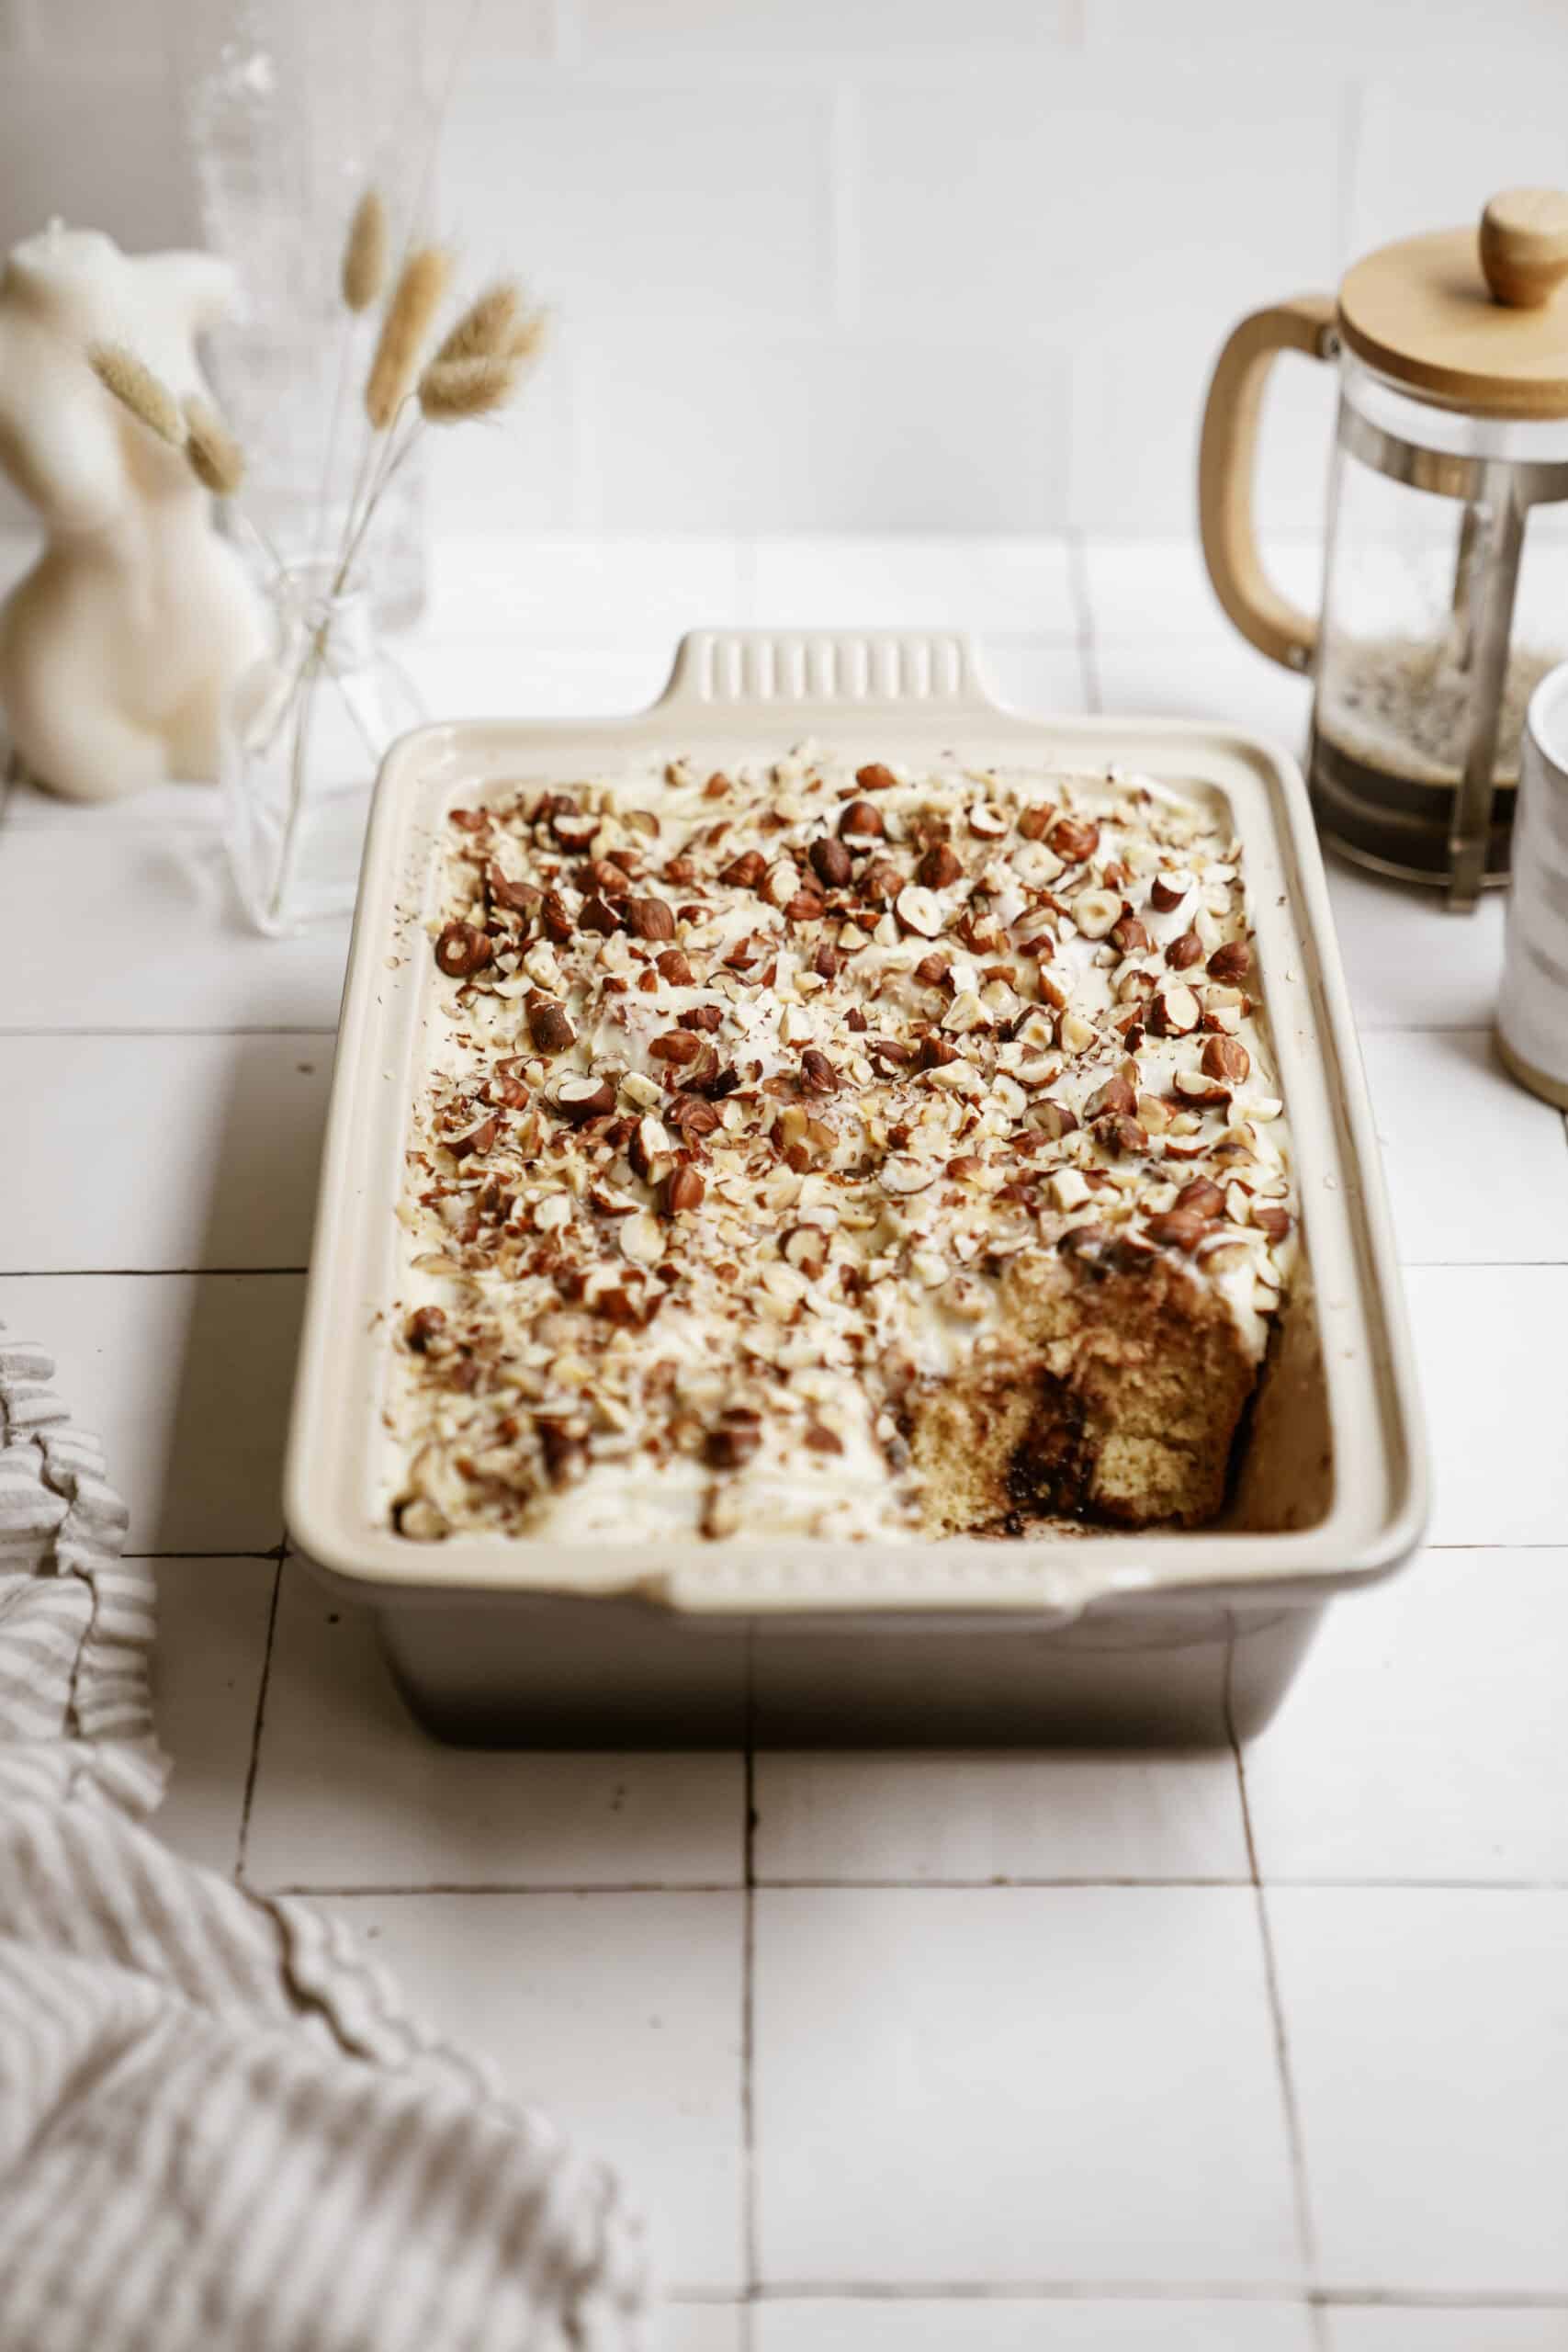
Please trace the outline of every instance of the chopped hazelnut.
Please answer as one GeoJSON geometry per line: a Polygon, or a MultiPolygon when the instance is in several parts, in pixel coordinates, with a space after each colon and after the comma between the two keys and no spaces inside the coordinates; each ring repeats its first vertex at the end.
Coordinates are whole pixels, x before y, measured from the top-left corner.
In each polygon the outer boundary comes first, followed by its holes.
{"type": "Polygon", "coordinates": [[[1221,945],[1209,958],[1206,967],[1209,976],[1221,981],[1238,981],[1250,972],[1252,959],[1250,947],[1245,940],[1239,940],[1221,945]]]}
{"type": "Polygon", "coordinates": [[[809,862],[818,879],[829,888],[841,888],[851,881],[853,871],[853,857],[841,840],[829,836],[823,836],[813,842],[808,853],[809,862]]]}
{"type": "Polygon", "coordinates": [[[1236,1039],[1224,1035],[1216,1035],[1209,1037],[1204,1045],[1201,1059],[1201,1069],[1206,1076],[1234,1086],[1244,1082],[1250,1071],[1250,1058],[1246,1047],[1236,1039]]]}
{"type": "Polygon", "coordinates": [[[443,973],[451,978],[468,978],[491,963],[493,952],[491,941],[485,933],[460,921],[451,921],[445,925],[436,943],[435,960],[443,973]]]}

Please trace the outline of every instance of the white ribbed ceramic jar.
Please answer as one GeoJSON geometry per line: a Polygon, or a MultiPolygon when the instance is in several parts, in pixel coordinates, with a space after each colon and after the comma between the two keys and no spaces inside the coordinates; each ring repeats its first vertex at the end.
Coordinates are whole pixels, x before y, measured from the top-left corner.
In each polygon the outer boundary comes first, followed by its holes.
{"type": "Polygon", "coordinates": [[[1498,1040],[1503,1057],[1515,1076],[1543,1097],[1568,1109],[1568,663],[1544,677],[1529,701],[1524,731],[1503,976],[1497,1015],[1498,1040]]]}

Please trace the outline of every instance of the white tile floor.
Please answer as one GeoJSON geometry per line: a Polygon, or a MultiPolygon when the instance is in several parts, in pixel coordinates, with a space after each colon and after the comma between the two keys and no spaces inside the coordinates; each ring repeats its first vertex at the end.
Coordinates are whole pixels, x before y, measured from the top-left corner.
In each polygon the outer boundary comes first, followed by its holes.
{"type": "MultiPolygon", "coordinates": [[[[1337,1610],[1277,1725],[1237,1756],[484,1756],[434,1747],[404,1716],[367,1627],[283,1557],[277,1471],[344,937],[265,944],[236,928],[216,857],[211,794],[190,788],[92,812],[12,792],[0,831],[0,1313],[51,1347],[73,1408],[102,1429],[140,1552],[162,1555],[161,1720],[177,1767],[164,1827],[181,1849],[257,1886],[310,1889],[352,1916],[436,2022],[489,2047],[509,2079],[623,2164],[656,2218],[671,2352],[1568,2352],[1568,1479],[1562,1334],[1568,1326],[1568,1142],[1561,1117],[1509,1086],[1488,1046],[1501,909],[1467,922],[1341,869],[1331,880],[1385,1151],[1439,1475],[1432,1547],[1403,1579],[1337,1610]]],[[[441,549],[432,618],[407,658],[434,709],[627,708],[657,693],[678,628],[705,621],[974,623],[999,690],[1028,707],[1204,710],[1297,740],[1303,689],[1225,634],[1186,546],[716,541],[441,549]]],[[[1280,575],[1308,594],[1314,555],[1283,548],[1280,575]]]]}

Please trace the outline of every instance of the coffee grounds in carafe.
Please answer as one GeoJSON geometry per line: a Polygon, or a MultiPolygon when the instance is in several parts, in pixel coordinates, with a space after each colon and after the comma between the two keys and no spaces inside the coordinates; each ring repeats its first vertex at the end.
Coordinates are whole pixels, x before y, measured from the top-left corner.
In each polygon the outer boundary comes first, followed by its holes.
{"type": "MultiPolygon", "coordinates": [[[[1467,755],[1476,683],[1474,673],[1456,661],[1451,637],[1425,640],[1402,637],[1352,640],[1336,633],[1324,647],[1315,729],[1350,760],[1393,776],[1438,785],[1458,785],[1467,755]]],[[[1499,785],[1517,782],[1519,747],[1526,709],[1535,686],[1562,656],[1526,646],[1515,649],[1509,659],[1498,726],[1494,774],[1499,785]]]]}

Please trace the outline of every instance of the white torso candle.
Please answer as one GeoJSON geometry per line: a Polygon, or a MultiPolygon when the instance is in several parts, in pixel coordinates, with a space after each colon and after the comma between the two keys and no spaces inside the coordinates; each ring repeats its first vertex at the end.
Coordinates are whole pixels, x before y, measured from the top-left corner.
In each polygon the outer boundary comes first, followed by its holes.
{"type": "Polygon", "coordinates": [[[221,698],[265,643],[260,605],[243,565],[211,526],[209,502],[180,453],[158,439],[101,387],[85,355],[95,343],[120,344],[142,360],[179,400],[205,390],[193,339],[232,309],[236,288],[227,265],[196,252],[128,256],[107,235],[56,225],[13,249],[0,279],[0,467],[39,512],[47,537],[41,557],[0,609],[0,698],[14,747],[36,780],[74,799],[107,800],[164,778],[215,776],[221,698]]]}

